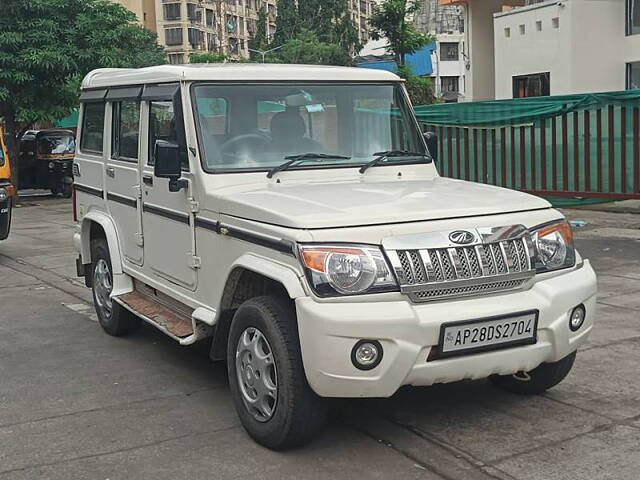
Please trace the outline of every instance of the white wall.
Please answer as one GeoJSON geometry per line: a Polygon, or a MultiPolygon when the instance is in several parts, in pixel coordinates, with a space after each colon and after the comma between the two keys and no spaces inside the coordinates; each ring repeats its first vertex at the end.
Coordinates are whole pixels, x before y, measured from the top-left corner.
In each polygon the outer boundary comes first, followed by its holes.
{"type": "Polygon", "coordinates": [[[467,53],[470,67],[467,73],[467,89],[465,101],[480,101],[494,98],[495,86],[494,47],[494,37],[493,14],[502,10],[503,0],[470,1],[466,4],[467,20],[467,39],[466,43],[468,47],[467,53]]]}
{"type": "Polygon", "coordinates": [[[550,72],[550,95],[619,90],[625,89],[625,62],[640,60],[640,36],[625,37],[625,15],[624,0],[564,0],[547,2],[494,15],[495,46],[495,98],[512,98],[512,77],[517,75],[550,72]],[[552,24],[554,18],[559,18],[559,25],[556,30],[552,24]],[[542,31],[537,31],[536,22],[542,22],[542,31]],[[520,34],[520,25],[525,25],[525,35],[520,34]],[[510,28],[510,38],[505,37],[505,28],[510,28]]]}

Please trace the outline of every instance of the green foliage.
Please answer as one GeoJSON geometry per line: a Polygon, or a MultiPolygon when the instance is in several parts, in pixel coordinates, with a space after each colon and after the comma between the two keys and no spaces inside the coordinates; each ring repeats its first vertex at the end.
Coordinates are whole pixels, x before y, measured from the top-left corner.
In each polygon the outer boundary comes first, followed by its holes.
{"type": "Polygon", "coordinates": [[[380,5],[376,6],[374,12],[369,20],[369,24],[372,28],[372,38],[377,40],[385,37],[389,42],[386,47],[389,52],[393,53],[398,64],[404,64],[406,55],[415,52],[433,41],[433,37],[419,32],[411,22],[406,20],[409,16],[415,14],[420,8],[420,0],[386,0],[380,5]]]}
{"type": "Polygon", "coordinates": [[[229,59],[225,54],[214,52],[205,52],[201,53],[195,52],[189,53],[189,63],[223,63],[229,59]]]}
{"type": "Polygon", "coordinates": [[[414,105],[423,105],[435,103],[436,100],[433,88],[433,84],[431,78],[415,74],[408,65],[398,65],[398,75],[403,78],[410,98],[414,105]]]}
{"type": "Polygon", "coordinates": [[[255,52],[251,50],[256,50],[265,51],[269,49],[269,45],[267,35],[267,13],[265,8],[263,5],[258,12],[257,26],[255,34],[249,41],[248,48],[250,49],[250,58],[253,60],[258,60],[259,55],[255,52]]]}
{"type": "Polygon", "coordinates": [[[269,60],[274,60],[280,63],[305,64],[342,65],[352,65],[352,58],[348,51],[339,45],[334,43],[321,42],[315,33],[304,30],[296,37],[286,42],[283,47],[272,56],[269,60]]]}
{"type": "Polygon", "coordinates": [[[164,50],[157,45],[155,35],[134,23],[135,15],[121,6],[104,0],[2,0],[2,14],[0,18],[0,116],[4,117],[9,131],[15,121],[30,123],[39,120],[53,120],[67,114],[77,103],[78,88],[81,78],[92,69],[100,67],[140,67],[164,62],[164,50]]]}
{"type": "Polygon", "coordinates": [[[277,10],[276,25],[276,29],[273,43],[277,46],[281,45],[294,38],[300,30],[298,8],[295,0],[277,0],[276,6],[277,10]]]}
{"type": "Polygon", "coordinates": [[[302,39],[301,35],[306,31],[314,34],[320,43],[337,45],[349,53],[354,53],[361,49],[356,26],[351,18],[348,7],[348,0],[307,0],[296,2],[292,0],[278,0],[277,6],[278,14],[276,21],[275,45],[282,45],[293,39],[302,39]]]}

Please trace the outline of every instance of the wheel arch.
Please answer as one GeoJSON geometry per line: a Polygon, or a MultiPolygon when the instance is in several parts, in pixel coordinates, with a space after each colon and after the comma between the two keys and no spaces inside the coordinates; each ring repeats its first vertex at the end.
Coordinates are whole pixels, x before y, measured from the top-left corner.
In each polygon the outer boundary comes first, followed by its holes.
{"type": "Polygon", "coordinates": [[[81,250],[82,262],[85,264],[91,263],[91,241],[96,235],[96,229],[100,229],[107,242],[111,259],[113,274],[122,274],[122,260],[117,232],[114,224],[110,217],[101,212],[89,212],[83,217],[81,225],[81,250]]]}
{"type": "Polygon", "coordinates": [[[221,360],[225,358],[226,352],[226,344],[230,326],[236,309],[246,300],[263,295],[271,295],[284,297],[292,301],[301,296],[306,296],[301,280],[295,270],[291,267],[254,254],[245,254],[236,260],[231,266],[227,274],[219,305],[215,331],[210,355],[213,360],[221,360]]]}

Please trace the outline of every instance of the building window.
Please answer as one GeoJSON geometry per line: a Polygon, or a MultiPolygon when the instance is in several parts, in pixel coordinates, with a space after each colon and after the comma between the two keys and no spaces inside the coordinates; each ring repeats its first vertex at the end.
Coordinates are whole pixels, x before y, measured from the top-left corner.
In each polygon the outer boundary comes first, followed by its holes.
{"type": "Polygon", "coordinates": [[[194,28],[188,28],[188,39],[193,48],[201,48],[203,49],[205,45],[204,32],[198,29],[194,28]]]}
{"type": "Polygon", "coordinates": [[[640,34],[640,0],[626,0],[626,35],[633,35],[640,34]]]}
{"type": "Polygon", "coordinates": [[[215,16],[214,15],[214,11],[210,9],[207,9],[206,12],[206,25],[209,27],[214,27],[215,16]]]}
{"type": "Polygon", "coordinates": [[[542,21],[536,21],[536,30],[538,31],[542,31],[542,21]]]}
{"type": "Polygon", "coordinates": [[[443,61],[459,61],[459,47],[458,43],[440,43],[440,59],[443,61]]]}
{"type": "Polygon", "coordinates": [[[83,114],[81,138],[80,146],[82,151],[86,151],[101,154],[103,150],[103,139],[104,123],[105,103],[85,103],[83,107],[83,114]]]}
{"type": "Polygon", "coordinates": [[[511,32],[510,28],[509,27],[505,27],[507,28],[504,28],[504,34],[506,38],[510,38],[511,32]]]}
{"type": "Polygon", "coordinates": [[[626,89],[631,90],[640,89],[640,62],[634,62],[632,63],[627,63],[626,68],[627,68],[626,79],[626,89]]]}
{"type": "Polygon", "coordinates": [[[168,46],[183,45],[183,28],[166,28],[165,31],[165,44],[168,46]]]}
{"type": "Polygon", "coordinates": [[[187,13],[189,21],[193,23],[202,23],[202,7],[199,6],[193,3],[187,3],[187,13]]]}
{"type": "Polygon", "coordinates": [[[168,60],[169,64],[178,65],[183,64],[184,62],[184,54],[180,53],[171,53],[169,54],[168,55],[168,60]]]}
{"type": "Polygon", "coordinates": [[[440,78],[441,86],[441,94],[445,102],[449,103],[458,101],[459,93],[459,78],[456,76],[447,77],[449,76],[443,76],[440,78]]]}
{"type": "Polygon", "coordinates": [[[552,28],[557,29],[559,28],[559,17],[556,17],[552,18],[552,28]]]}
{"type": "Polygon", "coordinates": [[[519,98],[541,96],[550,96],[550,72],[545,72],[543,73],[532,74],[513,77],[513,98],[519,98]]]}
{"type": "Polygon", "coordinates": [[[520,24],[522,25],[519,25],[519,31],[520,35],[524,35],[526,31],[526,28],[524,24],[520,24]]]}
{"type": "Polygon", "coordinates": [[[169,21],[179,20],[181,17],[181,5],[178,3],[174,3],[170,4],[164,4],[163,6],[164,16],[164,20],[169,21]]]}

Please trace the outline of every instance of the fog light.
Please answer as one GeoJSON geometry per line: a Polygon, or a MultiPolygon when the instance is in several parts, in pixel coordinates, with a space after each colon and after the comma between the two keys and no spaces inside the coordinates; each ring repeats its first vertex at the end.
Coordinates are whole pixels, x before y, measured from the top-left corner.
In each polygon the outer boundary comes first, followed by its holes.
{"type": "Polygon", "coordinates": [[[573,309],[570,316],[569,323],[569,327],[571,331],[576,331],[581,328],[583,324],[586,317],[586,311],[584,305],[581,304],[573,309]]]}
{"type": "Polygon", "coordinates": [[[8,193],[6,189],[4,188],[0,188],[0,202],[4,202],[8,197],[8,193]]]}
{"type": "Polygon", "coordinates": [[[383,354],[383,349],[381,343],[375,340],[360,340],[354,346],[351,353],[351,359],[354,366],[361,370],[369,370],[375,368],[381,362],[383,354]]]}

